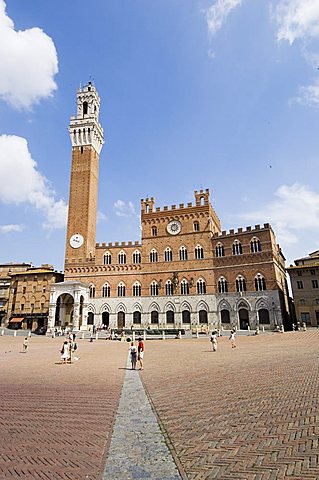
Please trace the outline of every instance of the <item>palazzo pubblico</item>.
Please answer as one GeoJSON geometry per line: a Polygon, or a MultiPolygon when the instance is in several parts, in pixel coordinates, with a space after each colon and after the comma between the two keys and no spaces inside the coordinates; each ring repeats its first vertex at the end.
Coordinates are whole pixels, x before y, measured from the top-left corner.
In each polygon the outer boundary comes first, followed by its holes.
{"type": "Polygon", "coordinates": [[[99,122],[100,99],[94,84],[90,83],[77,91],[77,115],[71,117],[69,128],[72,145],[72,159],[65,261],[64,282],[53,284],[51,288],[48,327],[69,327],[75,330],[89,330],[94,325],[114,329],[144,329],[235,328],[242,329],[261,327],[272,328],[286,323],[288,299],[284,258],[271,226],[267,223],[225,232],[221,228],[220,221],[210,202],[209,189],[194,192],[194,203],[157,207],[153,197],[141,200],[141,241],[132,242],[96,243],[96,232],[99,156],[103,143],[103,130],[99,122]]]}

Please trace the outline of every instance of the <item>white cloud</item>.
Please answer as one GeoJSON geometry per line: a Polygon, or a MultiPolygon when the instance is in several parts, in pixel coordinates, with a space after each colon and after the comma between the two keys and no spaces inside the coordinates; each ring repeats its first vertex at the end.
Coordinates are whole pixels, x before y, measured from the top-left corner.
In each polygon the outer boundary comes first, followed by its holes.
{"type": "Polygon", "coordinates": [[[313,191],[305,185],[296,183],[290,186],[282,185],[275,193],[276,198],[263,208],[259,210],[249,212],[239,216],[252,223],[258,222],[262,223],[267,222],[271,223],[280,242],[284,246],[288,246],[299,241],[299,235],[308,231],[312,237],[319,235],[319,193],[313,191]]]}
{"type": "Polygon", "coordinates": [[[214,4],[207,9],[206,14],[206,19],[209,32],[213,35],[220,29],[225,21],[232,10],[241,5],[242,0],[217,0],[214,4]]]}
{"type": "Polygon", "coordinates": [[[285,40],[292,44],[295,40],[303,38],[319,37],[319,0],[281,0],[273,9],[274,14],[278,25],[277,40],[285,40]]]}
{"type": "Polygon", "coordinates": [[[319,80],[317,80],[313,85],[305,86],[303,86],[299,88],[299,93],[296,99],[300,104],[313,107],[319,108],[319,80]]]}
{"type": "Polygon", "coordinates": [[[114,204],[114,209],[117,216],[124,217],[137,216],[136,211],[133,203],[130,201],[127,203],[122,200],[117,200],[114,204]]]}
{"type": "MultiPolygon", "coordinates": [[[[288,41],[291,46],[297,40],[301,40],[301,51],[308,64],[313,68],[318,67],[319,54],[310,50],[312,44],[310,40],[319,38],[319,0],[281,0],[272,10],[273,16],[278,25],[277,40],[282,41],[288,41]]],[[[319,108],[319,81],[316,80],[312,85],[298,87],[300,88],[295,100],[302,105],[319,108]]]]}
{"type": "Polygon", "coordinates": [[[103,212],[99,211],[97,213],[97,223],[104,222],[102,221],[107,221],[108,219],[107,217],[103,212]]]}
{"type": "Polygon", "coordinates": [[[15,224],[9,224],[7,225],[0,225],[0,234],[4,234],[12,232],[20,232],[24,229],[23,225],[15,224]]]}
{"type": "Polygon", "coordinates": [[[0,0],[0,98],[1,98],[17,108],[30,108],[31,105],[38,102],[43,98],[50,97],[57,87],[53,77],[58,71],[58,64],[57,53],[52,39],[39,28],[35,27],[22,31],[15,31],[13,22],[6,14],[6,5],[4,0],[0,0]]]}
{"type": "Polygon", "coordinates": [[[48,229],[64,228],[66,223],[67,213],[67,206],[63,200],[55,201],[55,194],[50,187],[46,178],[38,171],[36,162],[32,158],[28,149],[27,141],[23,137],[3,135],[0,138],[0,177],[2,181],[0,192],[0,201],[4,203],[19,204],[24,203],[28,203],[41,211],[45,215],[46,219],[43,224],[43,228],[48,229]]]}

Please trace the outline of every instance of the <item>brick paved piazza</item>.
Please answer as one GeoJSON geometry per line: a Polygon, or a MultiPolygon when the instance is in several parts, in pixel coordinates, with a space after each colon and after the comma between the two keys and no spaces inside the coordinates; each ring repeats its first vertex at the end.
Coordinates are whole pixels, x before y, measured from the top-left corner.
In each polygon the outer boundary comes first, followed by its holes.
{"type": "MultiPolygon", "coordinates": [[[[212,352],[207,338],[146,342],[145,369],[141,374],[144,385],[151,399],[184,478],[193,479],[253,479],[257,480],[284,479],[319,479],[318,453],[319,413],[318,399],[319,367],[319,331],[309,331],[255,336],[237,336],[237,349],[231,349],[227,337],[219,338],[218,352],[212,352]]],[[[0,429],[0,478],[69,479],[76,480],[101,478],[123,381],[127,356],[128,344],[102,340],[92,343],[79,339],[78,360],[71,365],[61,365],[59,355],[61,339],[32,337],[28,354],[22,354],[22,337],[0,337],[1,386],[0,429]]]]}

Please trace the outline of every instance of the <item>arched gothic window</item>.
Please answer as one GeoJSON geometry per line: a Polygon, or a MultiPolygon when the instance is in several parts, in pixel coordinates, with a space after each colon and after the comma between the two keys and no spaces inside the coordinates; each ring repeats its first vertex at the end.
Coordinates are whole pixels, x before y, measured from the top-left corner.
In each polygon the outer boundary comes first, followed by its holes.
{"type": "Polygon", "coordinates": [[[187,250],[184,246],[182,246],[179,251],[180,260],[183,261],[187,260],[188,257],[187,250]]]}
{"type": "Polygon", "coordinates": [[[191,322],[190,316],[190,312],[187,310],[183,310],[182,313],[182,323],[185,324],[190,324],[191,322]]]}
{"type": "Polygon", "coordinates": [[[118,297],[124,297],[125,295],[125,285],[122,281],[118,286],[118,297]]]}
{"type": "Polygon", "coordinates": [[[188,295],[189,293],[189,284],[186,279],[183,279],[181,283],[181,294],[184,295],[188,295]]]}
{"type": "Polygon", "coordinates": [[[152,262],[153,263],[158,261],[158,254],[156,250],[154,249],[152,249],[150,253],[150,262],[152,262]]]}
{"type": "Polygon", "coordinates": [[[166,293],[166,295],[171,296],[169,295],[173,295],[173,284],[170,279],[166,283],[165,287],[166,293]]]}
{"type": "Polygon", "coordinates": [[[102,291],[102,297],[110,297],[110,286],[109,284],[105,284],[104,286],[103,284],[102,291]]]}
{"type": "Polygon", "coordinates": [[[152,236],[157,236],[157,227],[153,226],[152,229],[152,236]]]}
{"type": "Polygon", "coordinates": [[[225,324],[229,324],[230,322],[230,314],[229,310],[225,309],[222,309],[220,313],[221,315],[221,323],[225,324]]]}
{"type": "Polygon", "coordinates": [[[251,240],[251,252],[253,253],[260,252],[261,250],[261,243],[259,239],[255,237],[251,240]]]}
{"type": "Polygon", "coordinates": [[[225,256],[224,250],[224,246],[220,243],[219,242],[216,246],[215,251],[216,253],[216,257],[221,257],[225,256]]]}
{"type": "Polygon", "coordinates": [[[126,262],[126,255],[124,251],[121,251],[118,256],[118,263],[121,264],[125,264],[126,262]]]}
{"type": "Polygon", "coordinates": [[[83,115],[87,115],[88,113],[88,102],[85,101],[83,104],[83,115]]]}
{"type": "Polygon", "coordinates": [[[264,277],[259,273],[258,273],[255,278],[255,290],[258,291],[262,291],[266,290],[266,282],[264,277]]]}
{"type": "Polygon", "coordinates": [[[111,254],[110,252],[106,252],[104,255],[104,265],[109,265],[111,264],[111,260],[112,260],[111,254]]]}
{"type": "Polygon", "coordinates": [[[195,249],[195,259],[202,259],[204,258],[204,254],[203,249],[200,245],[197,245],[195,249]]]}
{"type": "Polygon", "coordinates": [[[243,276],[239,275],[236,279],[236,290],[237,292],[241,292],[246,291],[246,282],[243,276]]]}
{"type": "Polygon", "coordinates": [[[150,286],[150,292],[151,296],[158,296],[159,290],[158,283],[155,281],[153,281],[150,286]]]}
{"type": "Polygon", "coordinates": [[[170,247],[167,247],[164,252],[164,258],[165,262],[171,262],[172,260],[172,251],[170,247]]]}
{"type": "Polygon", "coordinates": [[[139,282],[135,282],[133,285],[133,295],[134,297],[141,296],[141,286],[139,282]]]}
{"type": "Polygon", "coordinates": [[[197,293],[200,294],[206,294],[206,284],[204,280],[200,278],[197,282],[197,293]]]}
{"type": "Polygon", "coordinates": [[[270,324],[270,320],[269,311],[266,309],[261,309],[259,310],[258,311],[258,315],[259,323],[262,324],[270,324]]]}
{"type": "Polygon", "coordinates": [[[94,323],[94,313],[92,312],[88,312],[87,323],[87,325],[93,325],[94,323]]]}
{"type": "Polygon", "coordinates": [[[196,220],[193,224],[193,228],[195,232],[198,232],[200,229],[199,222],[197,221],[196,220]]]}
{"type": "Polygon", "coordinates": [[[136,249],[133,253],[133,263],[136,264],[141,263],[141,253],[137,250],[136,249]]]}
{"type": "Polygon", "coordinates": [[[208,322],[208,318],[207,311],[205,310],[200,310],[199,313],[199,323],[202,324],[207,324],[208,322]]]}
{"type": "Polygon", "coordinates": [[[95,287],[92,283],[89,288],[89,297],[91,298],[95,298],[95,287]]]}
{"type": "Polygon", "coordinates": [[[158,324],[159,322],[159,316],[158,311],[154,310],[151,313],[151,324],[158,324]]]}
{"type": "Polygon", "coordinates": [[[242,247],[241,243],[237,240],[233,243],[232,250],[233,248],[233,255],[241,255],[242,253],[242,247]]]}
{"type": "Polygon", "coordinates": [[[227,281],[224,277],[220,277],[218,281],[218,289],[219,293],[227,293],[228,291],[228,285],[227,281]]]}
{"type": "Polygon", "coordinates": [[[141,324],[141,312],[139,311],[134,311],[133,314],[133,323],[136,324],[141,324]]]}
{"type": "Polygon", "coordinates": [[[174,324],[174,311],[172,310],[168,310],[166,313],[166,323],[169,324],[174,324]]]}

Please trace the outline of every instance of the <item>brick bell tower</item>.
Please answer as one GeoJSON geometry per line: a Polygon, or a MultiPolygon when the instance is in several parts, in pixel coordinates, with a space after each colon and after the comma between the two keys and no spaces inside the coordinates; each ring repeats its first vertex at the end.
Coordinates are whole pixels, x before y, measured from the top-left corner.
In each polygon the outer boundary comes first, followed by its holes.
{"type": "Polygon", "coordinates": [[[79,88],[77,92],[77,115],[71,117],[69,129],[72,145],[72,159],[70,185],[68,217],[65,260],[65,266],[76,263],[90,261],[95,255],[96,225],[97,212],[99,155],[104,142],[103,130],[99,122],[100,98],[93,83],[89,82],[83,88],[79,88]]]}

